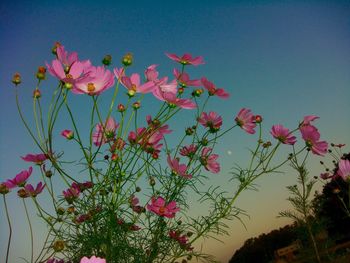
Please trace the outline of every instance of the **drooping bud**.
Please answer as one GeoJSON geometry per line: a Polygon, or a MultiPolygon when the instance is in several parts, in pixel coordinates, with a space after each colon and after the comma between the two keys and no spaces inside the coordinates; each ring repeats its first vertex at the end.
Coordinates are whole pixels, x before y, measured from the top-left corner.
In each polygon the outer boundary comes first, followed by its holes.
{"type": "Polygon", "coordinates": [[[37,79],[42,80],[44,80],[46,77],[46,68],[44,66],[40,66],[39,65],[38,70],[36,74],[37,79]]]}
{"type": "Polygon", "coordinates": [[[37,99],[41,97],[41,93],[39,89],[35,89],[33,92],[33,98],[37,99]]]}
{"type": "Polygon", "coordinates": [[[133,62],[133,55],[130,53],[128,53],[124,55],[122,59],[122,64],[127,67],[128,66],[130,66],[133,62]]]}
{"type": "Polygon", "coordinates": [[[21,77],[19,73],[15,73],[12,79],[12,84],[13,82],[16,86],[20,84],[21,82],[21,77]]]}
{"type": "Polygon", "coordinates": [[[110,55],[105,55],[102,61],[102,62],[105,66],[109,66],[112,62],[112,56],[110,55]]]}

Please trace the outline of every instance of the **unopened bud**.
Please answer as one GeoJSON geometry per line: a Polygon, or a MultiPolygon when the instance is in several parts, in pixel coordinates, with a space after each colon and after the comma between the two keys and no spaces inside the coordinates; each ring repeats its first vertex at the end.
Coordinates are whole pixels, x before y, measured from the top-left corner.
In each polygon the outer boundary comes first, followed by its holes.
{"type": "Polygon", "coordinates": [[[158,159],[159,158],[159,154],[157,152],[153,152],[155,153],[152,153],[152,158],[154,159],[158,159]]]}
{"type": "Polygon", "coordinates": [[[64,250],[65,246],[65,242],[62,240],[58,240],[54,242],[53,247],[53,248],[55,252],[59,252],[63,250],[64,250]]]}
{"type": "Polygon", "coordinates": [[[60,45],[61,46],[60,42],[55,42],[55,43],[52,49],[52,53],[55,55],[57,55],[57,49],[60,45]]]}
{"type": "Polygon", "coordinates": [[[203,92],[203,89],[196,89],[196,90],[192,92],[192,96],[196,97],[200,97],[203,92]]]}
{"type": "Polygon", "coordinates": [[[201,143],[203,146],[207,146],[208,144],[208,140],[205,138],[204,137],[201,141],[201,143]]]}
{"type": "Polygon", "coordinates": [[[21,82],[21,77],[19,73],[15,73],[12,79],[12,81],[16,86],[20,84],[21,82]]]}
{"type": "Polygon", "coordinates": [[[189,136],[193,134],[194,132],[192,128],[186,128],[185,132],[187,136],[188,135],[189,136]]]}
{"type": "Polygon", "coordinates": [[[68,82],[67,82],[65,83],[64,84],[64,88],[67,88],[65,89],[69,90],[73,88],[73,84],[68,82]]]}
{"type": "Polygon", "coordinates": [[[5,194],[9,193],[9,188],[3,183],[1,183],[0,186],[0,194],[6,195],[5,194]]]}
{"type": "Polygon", "coordinates": [[[38,69],[36,76],[38,78],[36,79],[43,80],[46,78],[46,68],[42,66],[41,65],[38,69]]]}
{"type": "Polygon", "coordinates": [[[155,184],[156,183],[154,178],[152,177],[150,177],[149,182],[150,186],[154,186],[155,184]]]}
{"type": "Polygon", "coordinates": [[[52,177],[53,174],[52,171],[48,170],[49,171],[45,171],[45,176],[49,178],[52,177]]]}
{"type": "Polygon", "coordinates": [[[178,89],[178,93],[181,94],[184,92],[184,88],[182,87],[178,89]]]}
{"type": "Polygon", "coordinates": [[[261,115],[256,115],[255,118],[255,122],[257,123],[261,123],[262,121],[263,120],[261,115]]]}
{"type": "Polygon", "coordinates": [[[29,197],[29,195],[26,190],[22,188],[23,189],[18,190],[17,195],[21,198],[25,198],[29,197]]]}
{"type": "Polygon", "coordinates": [[[35,89],[33,92],[33,98],[37,99],[41,97],[41,93],[39,89],[35,89]]]}
{"type": "Polygon", "coordinates": [[[102,62],[105,66],[109,66],[112,62],[112,56],[110,55],[105,55],[102,61],[102,62]]]}
{"type": "Polygon", "coordinates": [[[135,102],[132,104],[132,106],[135,110],[139,109],[141,105],[139,101],[135,102]]]}
{"type": "Polygon", "coordinates": [[[140,187],[136,187],[135,190],[136,192],[140,192],[141,190],[141,188],[140,187]]]}
{"type": "Polygon", "coordinates": [[[122,59],[122,64],[125,66],[130,66],[133,62],[133,55],[130,53],[128,53],[124,55],[122,59]]]}
{"type": "Polygon", "coordinates": [[[117,110],[120,112],[124,112],[125,110],[125,106],[123,104],[119,104],[117,107],[117,110]]]}
{"type": "Polygon", "coordinates": [[[58,207],[56,211],[58,215],[63,215],[65,213],[65,209],[62,207],[58,207]]]}
{"type": "Polygon", "coordinates": [[[111,157],[112,162],[113,161],[117,161],[119,158],[119,156],[115,153],[113,153],[111,157]]]}

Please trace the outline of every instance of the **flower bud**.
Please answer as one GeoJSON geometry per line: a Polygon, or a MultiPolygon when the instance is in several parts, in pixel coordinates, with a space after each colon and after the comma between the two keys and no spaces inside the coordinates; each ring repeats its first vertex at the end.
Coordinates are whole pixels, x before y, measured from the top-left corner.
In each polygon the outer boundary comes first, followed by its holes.
{"type": "Polygon", "coordinates": [[[204,137],[201,141],[201,145],[206,146],[208,145],[208,140],[205,138],[204,137]]]}
{"type": "Polygon", "coordinates": [[[156,182],[155,181],[154,177],[150,177],[149,182],[150,186],[154,186],[156,182]]]}
{"type": "Polygon", "coordinates": [[[122,64],[127,67],[128,66],[130,66],[133,62],[133,55],[130,53],[128,53],[124,55],[122,59],[122,64]]]}
{"type": "Polygon", "coordinates": [[[61,132],[62,133],[60,134],[68,140],[70,140],[74,138],[74,132],[71,130],[64,130],[61,132]]]}
{"type": "Polygon", "coordinates": [[[135,110],[139,109],[141,105],[139,101],[135,102],[132,104],[132,106],[135,110]]]}
{"type": "Polygon", "coordinates": [[[120,104],[117,106],[117,110],[122,113],[123,112],[126,110],[124,105],[122,104],[120,104]]]}
{"type": "Polygon", "coordinates": [[[159,154],[157,152],[153,152],[155,153],[152,153],[152,158],[154,159],[158,159],[159,158],[159,154]]]}
{"type": "Polygon", "coordinates": [[[36,76],[38,78],[36,79],[43,80],[46,78],[46,68],[42,66],[41,65],[38,69],[36,76]]]}
{"type": "Polygon", "coordinates": [[[52,50],[51,50],[54,55],[57,55],[57,48],[62,45],[61,44],[60,42],[55,42],[54,46],[52,48],[52,50]]]}
{"type": "Polygon", "coordinates": [[[75,207],[73,206],[71,206],[67,208],[67,212],[70,214],[75,212],[75,207]]]}
{"type": "Polygon", "coordinates": [[[35,89],[33,92],[33,98],[37,99],[41,97],[41,93],[39,89],[35,89]]]}
{"type": "Polygon", "coordinates": [[[194,132],[192,128],[188,127],[188,129],[187,127],[185,131],[186,135],[188,135],[189,136],[193,134],[194,132]]]}
{"type": "Polygon", "coordinates": [[[196,89],[196,90],[192,92],[192,96],[196,97],[200,97],[203,92],[203,89],[196,89]]]}
{"type": "Polygon", "coordinates": [[[23,189],[19,189],[17,193],[17,195],[21,198],[25,198],[29,197],[29,195],[26,190],[22,188],[23,189]]]}
{"type": "Polygon", "coordinates": [[[45,171],[45,175],[47,178],[51,178],[53,174],[51,170],[47,170],[49,171],[45,171]]]}
{"type": "Polygon", "coordinates": [[[53,248],[55,252],[59,252],[63,250],[64,250],[65,246],[65,242],[62,240],[58,240],[54,242],[53,247],[53,248]]]}
{"type": "Polygon", "coordinates": [[[261,123],[262,121],[263,120],[261,115],[257,115],[253,118],[255,118],[255,122],[257,123],[261,123]]]}
{"type": "Polygon", "coordinates": [[[184,88],[182,87],[178,89],[178,94],[182,94],[184,92],[184,88]]]}
{"type": "Polygon", "coordinates": [[[112,62],[112,56],[110,55],[105,55],[102,61],[102,64],[106,66],[109,66],[112,62]]]}
{"type": "Polygon", "coordinates": [[[118,161],[119,158],[118,154],[114,153],[113,153],[111,157],[111,160],[114,161],[118,161]]]}
{"type": "Polygon", "coordinates": [[[63,215],[65,213],[65,209],[62,207],[58,207],[56,211],[58,215],[63,215]]]}
{"type": "Polygon", "coordinates": [[[9,188],[3,183],[1,183],[0,186],[0,194],[6,195],[5,194],[9,193],[9,188]]]}
{"type": "Polygon", "coordinates": [[[12,81],[16,86],[20,84],[21,82],[21,77],[19,73],[15,73],[12,79],[12,81]]]}
{"type": "Polygon", "coordinates": [[[64,82],[64,88],[66,88],[68,90],[72,89],[73,85],[74,84],[66,82],[65,84],[64,82]]]}
{"type": "Polygon", "coordinates": [[[140,192],[141,190],[141,188],[137,186],[135,189],[136,192],[140,192]]]}

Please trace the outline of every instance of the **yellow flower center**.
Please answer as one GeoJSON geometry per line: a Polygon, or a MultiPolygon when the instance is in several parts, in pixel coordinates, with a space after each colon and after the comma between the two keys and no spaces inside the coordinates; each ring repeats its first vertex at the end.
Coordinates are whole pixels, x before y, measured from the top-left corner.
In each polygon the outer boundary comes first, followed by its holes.
{"type": "Polygon", "coordinates": [[[88,83],[87,86],[88,93],[89,91],[90,93],[95,91],[96,88],[95,87],[93,83],[88,83]]]}

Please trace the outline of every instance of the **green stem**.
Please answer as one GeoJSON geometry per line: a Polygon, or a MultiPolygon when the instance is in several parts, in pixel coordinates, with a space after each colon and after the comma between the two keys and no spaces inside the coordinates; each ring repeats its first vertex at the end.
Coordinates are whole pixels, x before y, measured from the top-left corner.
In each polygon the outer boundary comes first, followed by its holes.
{"type": "Polygon", "coordinates": [[[23,202],[25,210],[26,215],[28,222],[30,230],[31,242],[31,263],[33,263],[33,232],[31,223],[27,207],[25,201],[24,197],[23,199],[23,202]]]}
{"type": "Polygon", "coordinates": [[[9,253],[11,241],[12,233],[12,228],[10,219],[7,205],[6,201],[5,194],[3,194],[3,198],[5,207],[6,215],[9,227],[9,235],[7,248],[6,253],[6,263],[8,263],[9,253]]]}

